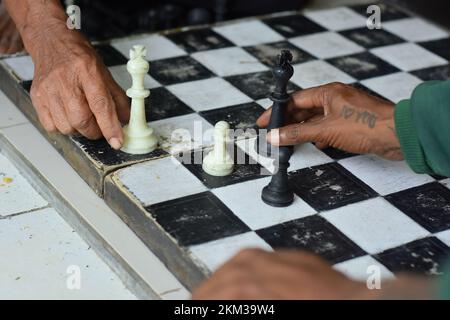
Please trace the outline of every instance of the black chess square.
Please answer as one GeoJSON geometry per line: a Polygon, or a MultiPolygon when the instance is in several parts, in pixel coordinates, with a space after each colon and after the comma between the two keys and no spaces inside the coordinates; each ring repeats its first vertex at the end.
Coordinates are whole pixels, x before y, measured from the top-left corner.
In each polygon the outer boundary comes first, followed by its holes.
{"type": "Polygon", "coordinates": [[[290,173],[290,180],[295,193],[315,209],[319,211],[334,209],[342,206],[361,201],[374,197],[377,194],[372,189],[357,178],[338,163],[331,163],[299,170],[290,173]]]}
{"type": "Polygon", "coordinates": [[[434,53],[440,56],[449,61],[450,59],[450,38],[446,38],[444,39],[443,39],[420,43],[421,46],[434,53]]]}
{"type": "Polygon", "coordinates": [[[272,68],[276,66],[278,62],[278,56],[282,50],[289,50],[293,56],[292,65],[307,62],[315,59],[312,55],[298,48],[289,42],[285,41],[280,42],[263,44],[260,45],[244,47],[245,50],[254,56],[262,63],[272,68]]]}
{"type": "Polygon", "coordinates": [[[418,70],[411,72],[414,75],[422,80],[426,81],[437,80],[446,80],[450,78],[450,64],[446,64],[448,65],[434,67],[418,70]]]}
{"type": "Polygon", "coordinates": [[[210,192],[205,192],[165,202],[147,207],[146,209],[155,219],[160,226],[173,237],[177,240],[180,245],[187,246],[199,244],[239,234],[250,231],[249,227],[247,226],[236,216],[215,196],[210,192]]]}
{"type": "Polygon", "coordinates": [[[331,158],[337,161],[355,156],[357,155],[346,151],[331,147],[327,147],[327,148],[320,150],[323,152],[331,158]]]}
{"type": "Polygon", "coordinates": [[[221,177],[212,176],[208,174],[203,170],[202,165],[204,157],[211,151],[209,150],[199,150],[187,153],[181,154],[178,156],[178,160],[206,186],[211,189],[218,188],[255,179],[267,177],[261,165],[251,158],[239,148],[231,144],[228,144],[227,148],[230,155],[234,160],[234,170],[232,174],[227,176],[221,177]]]}
{"type": "Polygon", "coordinates": [[[363,91],[369,94],[379,98],[383,100],[389,101],[384,97],[372,90],[368,88],[359,82],[355,82],[350,84],[349,85],[355,88],[363,91]]]}
{"type": "Polygon", "coordinates": [[[304,16],[299,14],[284,16],[266,19],[263,21],[268,25],[286,38],[290,38],[303,35],[307,35],[320,32],[327,31],[326,29],[304,16]]]}
{"type": "Polygon", "coordinates": [[[29,93],[30,93],[31,88],[32,84],[32,80],[26,80],[28,81],[23,81],[21,84],[24,89],[29,93]]]}
{"type": "Polygon", "coordinates": [[[150,97],[145,101],[146,113],[147,121],[154,121],[168,118],[178,116],[189,114],[194,112],[194,111],[164,87],[159,87],[150,90],[151,92],[150,97]]]}
{"type": "Polygon", "coordinates": [[[109,45],[94,45],[94,48],[98,54],[102,59],[105,65],[109,67],[114,66],[127,64],[128,61],[126,57],[124,56],[117,50],[113,47],[109,45]]]}
{"type": "MultiPolygon", "coordinates": [[[[373,3],[376,5],[380,8],[381,17],[382,21],[387,21],[401,19],[410,17],[409,16],[409,15],[399,8],[391,4],[381,3],[373,3]]],[[[352,9],[358,13],[368,18],[370,14],[367,13],[367,11],[369,4],[365,5],[358,5],[350,7],[352,9]]]]}
{"type": "Polygon", "coordinates": [[[387,200],[430,232],[435,233],[449,229],[450,229],[450,190],[437,182],[432,183],[409,189],[389,195],[385,197],[387,200]]]}
{"type": "Polygon", "coordinates": [[[374,256],[379,261],[394,273],[401,272],[410,272],[421,273],[427,275],[439,275],[443,270],[444,265],[449,254],[450,250],[443,242],[434,237],[430,237],[411,242],[405,245],[388,250],[374,256]]]}
{"type": "Polygon", "coordinates": [[[256,103],[253,102],[227,107],[200,112],[200,115],[204,118],[210,123],[214,125],[219,121],[225,121],[229,123],[231,129],[238,130],[242,130],[253,129],[257,134],[258,130],[256,125],[256,121],[261,115],[265,110],[263,107],[256,103]]]}
{"type": "MultiPolygon", "coordinates": [[[[234,86],[254,100],[260,100],[258,99],[268,98],[275,88],[275,81],[271,71],[266,71],[262,72],[253,73],[249,74],[239,75],[224,78],[234,86]]],[[[287,91],[291,93],[300,89],[298,86],[291,82],[288,82],[287,91]]]]}
{"type": "Polygon", "coordinates": [[[359,80],[367,79],[385,75],[397,72],[401,71],[400,70],[381,59],[368,52],[365,52],[357,54],[335,58],[326,60],[332,65],[359,80]]]}
{"type": "Polygon", "coordinates": [[[151,76],[163,85],[168,85],[199,80],[210,78],[215,75],[209,70],[197,61],[189,56],[183,56],[174,58],[158,60],[152,62],[149,73],[151,76]]]}
{"type": "Polygon", "coordinates": [[[318,215],[314,215],[304,218],[291,221],[256,231],[257,234],[274,248],[297,249],[310,251],[321,256],[329,262],[333,264],[364,255],[364,251],[335,227],[323,218],[318,215]]]}
{"type": "Polygon", "coordinates": [[[90,140],[82,136],[77,135],[71,138],[78,143],[81,147],[93,160],[98,162],[102,166],[116,166],[124,163],[131,162],[138,162],[144,160],[159,158],[167,154],[166,152],[158,148],[152,152],[148,154],[139,155],[135,155],[129,154],[121,151],[113,150],[105,139],[95,140],[90,140]]]}
{"type": "Polygon", "coordinates": [[[189,53],[224,48],[233,46],[233,44],[228,40],[212,30],[208,28],[201,28],[203,29],[192,30],[181,32],[174,33],[166,36],[184,50],[189,53]]]}
{"type": "Polygon", "coordinates": [[[367,28],[357,28],[359,29],[354,29],[342,31],[339,33],[342,35],[363,47],[367,49],[370,49],[378,47],[392,45],[401,43],[406,41],[382,29],[377,29],[371,30],[367,28]]]}

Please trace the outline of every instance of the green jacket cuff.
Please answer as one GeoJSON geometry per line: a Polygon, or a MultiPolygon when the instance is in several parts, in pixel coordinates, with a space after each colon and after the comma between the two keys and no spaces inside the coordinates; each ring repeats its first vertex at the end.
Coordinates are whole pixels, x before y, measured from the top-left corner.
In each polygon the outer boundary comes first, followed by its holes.
{"type": "Polygon", "coordinates": [[[405,159],[414,172],[419,173],[431,173],[431,168],[427,165],[425,156],[419,140],[417,131],[413,121],[412,109],[410,105],[410,100],[402,100],[395,106],[395,126],[397,135],[399,139],[402,151],[405,159]]]}

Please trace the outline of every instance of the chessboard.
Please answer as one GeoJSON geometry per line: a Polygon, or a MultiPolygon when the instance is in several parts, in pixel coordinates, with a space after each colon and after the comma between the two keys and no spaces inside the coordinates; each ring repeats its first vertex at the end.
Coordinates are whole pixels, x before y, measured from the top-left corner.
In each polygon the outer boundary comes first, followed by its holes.
{"type": "Polygon", "coordinates": [[[290,12],[223,23],[217,25],[134,36],[93,44],[118,83],[125,89],[130,88],[131,80],[126,70],[128,52],[134,44],[146,45],[150,70],[144,81],[152,93],[146,104],[147,119],[159,137],[159,148],[150,154],[135,156],[112,150],[104,140],[90,141],[78,136],[47,135],[40,127],[29,97],[29,91],[33,76],[33,65],[29,55],[0,59],[0,86],[88,183],[188,288],[192,288],[236,252],[245,247],[302,249],[317,253],[349,276],[358,279],[366,279],[368,266],[377,265],[386,279],[401,271],[415,271],[430,275],[442,273],[442,259],[450,253],[450,180],[435,176],[414,174],[404,162],[392,162],[370,155],[354,155],[334,149],[318,150],[312,143],[297,146],[291,160],[289,177],[295,192],[295,202],[287,208],[273,208],[261,202],[261,189],[268,184],[270,168],[266,160],[256,154],[255,147],[258,131],[254,122],[270,104],[268,97],[273,88],[271,70],[281,49],[292,51],[295,73],[288,87],[290,92],[335,81],[346,83],[394,102],[409,97],[415,87],[423,81],[450,78],[450,40],[448,32],[431,23],[392,6],[381,5],[382,29],[372,31],[366,27],[366,6],[346,7],[304,12],[290,12]],[[201,159],[212,146],[212,138],[194,134],[197,126],[205,133],[220,119],[229,122],[232,129],[240,129],[242,133],[231,143],[235,158],[244,159],[229,177],[212,177],[203,172],[201,165],[185,159],[201,159]],[[176,129],[183,129],[186,134],[172,135],[176,129]]]}

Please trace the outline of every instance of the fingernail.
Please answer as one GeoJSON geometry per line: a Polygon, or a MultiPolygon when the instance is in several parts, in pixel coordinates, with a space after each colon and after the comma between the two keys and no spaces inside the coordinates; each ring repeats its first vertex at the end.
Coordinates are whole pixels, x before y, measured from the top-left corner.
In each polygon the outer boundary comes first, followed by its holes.
{"type": "Polygon", "coordinates": [[[278,145],[279,143],[279,129],[273,129],[268,133],[267,137],[267,141],[272,144],[274,145],[278,145]]]}
{"type": "Polygon", "coordinates": [[[118,150],[122,147],[122,143],[118,140],[120,139],[115,138],[111,138],[109,141],[110,146],[116,150],[118,150]]]}

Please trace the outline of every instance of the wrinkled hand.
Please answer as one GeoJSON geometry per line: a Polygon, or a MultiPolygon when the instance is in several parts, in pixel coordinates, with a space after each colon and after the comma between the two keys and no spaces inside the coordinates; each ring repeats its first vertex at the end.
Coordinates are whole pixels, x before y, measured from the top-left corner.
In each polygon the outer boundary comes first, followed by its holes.
{"type": "Polygon", "coordinates": [[[22,51],[24,48],[22,40],[14,22],[11,18],[2,2],[0,2],[0,54],[13,54],[22,51]]]}
{"type": "Polygon", "coordinates": [[[113,79],[110,73],[87,40],[80,33],[70,30],[64,26],[58,30],[52,30],[52,34],[42,35],[38,38],[41,43],[34,44],[32,57],[35,64],[35,73],[31,91],[31,97],[43,127],[49,132],[59,132],[63,134],[71,134],[77,132],[90,139],[97,139],[104,136],[111,146],[116,149],[121,148],[123,141],[121,122],[126,122],[129,118],[129,102],[124,92],[113,79]]]}
{"type": "MultiPolygon", "coordinates": [[[[305,142],[315,142],[317,147],[322,149],[330,146],[354,153],[369,153],[393,160],[402,160],[403,156],[395,130],[394,115],[394,104],[373,96],[347,85],[339,83],[332,83],[325,85],[303,90],[293,94],[292,99],[287,111],[288,125],[282,128],[273,130],[268,134],[268,141],[274,145],[292,145],[305,142]]],[[[257,121],[258,126],[266,128],[270,119],[271,110],[269,109],[257,121]]]]}
{"type": "Polygon", "coordinates": [[[340,273],[332,269],[330,265],[317,256],[308,253],[296,251],[284,251],[270,252],[254,249],[248,249],[241,252],[215,272],[212,277],[193,292],[193,299],[206,299],[210,300],[223,299],[242,299],[246,300],[273,299],[338,299],[369,298],[369,291],[363,283],[352,281],[340,273]]]}

